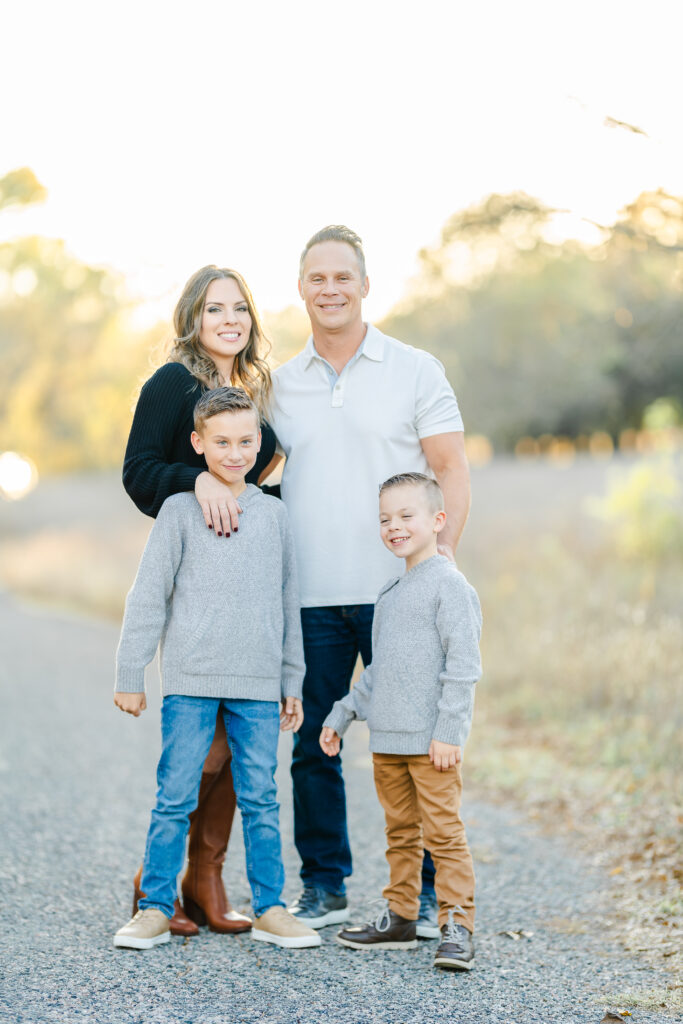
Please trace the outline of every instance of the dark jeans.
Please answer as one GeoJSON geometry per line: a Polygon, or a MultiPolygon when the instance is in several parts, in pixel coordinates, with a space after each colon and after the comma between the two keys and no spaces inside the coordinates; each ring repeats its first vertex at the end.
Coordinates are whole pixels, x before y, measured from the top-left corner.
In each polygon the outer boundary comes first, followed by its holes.
{"type": "MultiPolygon", "coordinates": [[[[372,661],[371,635],[374,604],[303,608],[301,613],[306,671],[303,687],[304,722],[299,732],[294,735],[292,770],[294,797],[294,828],[295,844],[302,861],[301,876],[304,883],[313,883],[334,894],[345,892],[344,879],[352,873],[352,860],[347,827],[345,791],[340,757],[329,758],[320,748],[319,738],[323,722],[335,701],[347,695],[358,654],[366,666],[372,661]]],[[[426,850],[423,865],[423,892],[434,892],[434,866],[430,855],[426,850]]]]}

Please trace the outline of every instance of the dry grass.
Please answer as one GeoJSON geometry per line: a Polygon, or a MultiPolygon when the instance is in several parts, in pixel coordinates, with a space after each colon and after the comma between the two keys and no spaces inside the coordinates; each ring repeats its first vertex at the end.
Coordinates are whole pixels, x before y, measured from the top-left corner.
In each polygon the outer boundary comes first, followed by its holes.
{"type": "Polygon", "coordinates": [[[38,601],[53,603],[119,621],[122,614],[126,594],[131,585],[142,548],[140,538],[134,531],[121,533],[103,543],[94,530],[80,528],[54,529],[50,528],[25,537],[19,544],[16,540],[0,544],[0,578],[6,587],[38,601]]]}
{"type": "Polygon", "coordinates": [[[483,647],[485,674],[478,696],[476,727],[468,749],[468,779],[486,795],[522,803],[540,828],[572,834],[605,875],[604,921],[630,951],[671,961],[680,950],[680,925],[683,920],[681,845],[680,739],[682,711],[678,693],[683,672],[683,623],[678,613],[681,563],[626,564],[614,558],[607,546],[580,549],[567,538],[545,537],[496,553],[495,565],[480,563],[480,585],[486,625],[483,647]]]}
{"type": "Polygon", "coordinates": [[[639,1009],[655,1012],[677,1013],[683,1010],[683,986],[673,983],[665,988],[657,988],[633,990],[627,990],[602,997],[597,1001],[602,1005],[612,1007],[617,1006],[621,1009],[618,1012],[632,1016],[631,1011],[639,1009]]]}

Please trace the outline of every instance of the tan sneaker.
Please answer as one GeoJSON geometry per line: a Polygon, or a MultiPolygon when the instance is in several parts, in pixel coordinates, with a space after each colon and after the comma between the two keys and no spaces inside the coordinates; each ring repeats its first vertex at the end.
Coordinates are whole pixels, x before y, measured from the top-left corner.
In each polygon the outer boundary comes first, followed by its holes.
{"type": "Polygon", "coordinates": [[[252,937],[258,940],[272,943],[282,947],[291,948],[301,948],[321,945],[321,939],[318,933],[300,922],[282,906],[277,905],[270,908],[257,918],[252,929],[252,937]]]}
{"type": "Polygon", "coordinates": [[[139,909],[130,922],[118,930],[114,937],[114,946],[140,949],[145,949],[170,941],[170,929],[169,918],[156,908],[139,909]]]}

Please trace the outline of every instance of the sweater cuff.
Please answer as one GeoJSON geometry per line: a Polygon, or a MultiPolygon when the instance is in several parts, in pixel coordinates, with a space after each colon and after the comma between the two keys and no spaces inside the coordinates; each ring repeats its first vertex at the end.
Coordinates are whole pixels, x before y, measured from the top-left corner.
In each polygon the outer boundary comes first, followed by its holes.
{"type": "Polygon", "coordinates": [[[467,721],[460,717],[455,717],[450,715],[440,714],[434,729],[432,738],[437,741],[450,744],[456,746],[463,747],[468,737],[471,725],[471,721],[467,721]]]}
{"type": "Polygon", "coordinates": [[[348,728],[352,721],[354,716],[350,713],[337,701],[323,723],[323,728],[332,728],[341,738],[348,728]]]}
{"type": "Polygon", "coordinates": [[[115,691],[120,692],[134,693],[141,692],[145,692],[145,672],[144,668],[117,666],[115,691]]]}
{"type": "Polygon", "coordinates": [[[281,687],[282,698],[292,697],[301,700],[302,696],[303,681],[300,676],[288,676],[282,678],[281,687]]]}

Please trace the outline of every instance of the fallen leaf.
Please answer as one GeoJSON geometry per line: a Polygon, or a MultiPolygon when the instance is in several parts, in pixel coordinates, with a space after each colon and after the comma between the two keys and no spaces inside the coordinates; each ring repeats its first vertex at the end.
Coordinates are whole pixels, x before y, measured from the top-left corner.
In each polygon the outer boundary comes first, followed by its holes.
{"type": "Polygon", "coordinates": [[[609,872],[610,876],[614,876],[619,874],[623,872],[624,869],[622,864],[622,866],[620,866],[616,867],[609,872]]]}
{"type": "Polygon", "coordinates": [[[612,1022],[624,1021],[625,1018],[619,1013],[615,1013],[611,1011],[607,1011],[599,1024],[609,1024],[612,1022]]]}
{"type": "Polygon", "coordinates": [[[498,934],[506,936],[516,941],[520,940],[521,938],[525,938],[530,939],[535,933],[524,930],[520,930],[515,931],[511,930],[507,930],[499,932],[498,934]]]}

